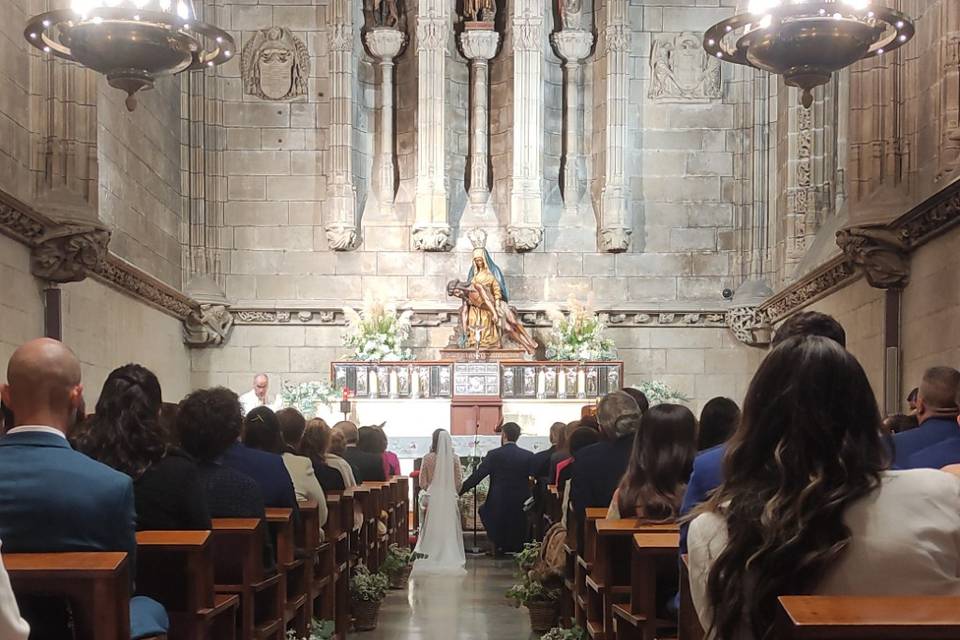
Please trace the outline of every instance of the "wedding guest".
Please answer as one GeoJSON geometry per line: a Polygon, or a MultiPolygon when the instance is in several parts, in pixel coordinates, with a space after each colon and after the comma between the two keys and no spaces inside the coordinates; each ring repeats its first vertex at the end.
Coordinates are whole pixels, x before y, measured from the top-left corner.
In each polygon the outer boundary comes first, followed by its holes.
{"type": "MultiPolygon", "coordinates": [[[[235,444],[242,431],[243,420],[242,407],[234,391],[221,387],[192,391],[180,404],[177,419],[177,428],[182,446],[198,463],[203,492],[211,518],[265,518],[265,508],[263,496],[259,485],[253,478],[223,463],[222,456],[227,449],[235,444]]],[[[263,558],[266,566],[273,567],[275,563],[271,536],[264,536],[263,558]]]]}
{"type": "Polygon", "coordinates": [[[564,426],[561,439],[562,444],[565,457],[551,465],[552,473],[551,478],[552,482],[559,485],[561,474],[573,463],[574,459],[572,455],[570,439],[572,435],[581,427],[582,421],[577,421],[571,422],[564,426]]]}
{"type": "Polygon", "coordinates": [[[547,469],[547,478],[549,478],[549,482],[555,482],[557,471],[557,466],[562,462],[570,458],[567,437],[572,432],[565,423],[557,422],[551,426],[550,437],[552,445],[550,448],[552,451],[548,458],[547,469]],[[556,436],[554,440],[554,432],[556,429],[556,436]]]}
{"type": "MultiPolygon", "coordinates": [[[[576,459],[579,451],[589,446],[598,442],[601,438],[599,431],[591,427],[581,426],[575,430],[569,439],[569,447],[572,459],[576,459]]],[[[558,488],[562,495],[561,506],[562,513],[561,520],[565,528],[570,496],[572,470],[572,466],[568,466],[558,472],[558,488]]]]}
{"type": "Polygon", "coordinates": [[[500,552],[513,552],[521,550],[526,537],[526,520],[522,507],[529,496],[529,467],[533,453],[516,445],[522,431],[516,423],[506,422],[501,429],[501,447],[490,451],[483,459],[475,471],[463,484],[460,491],[461,495],[471,490],[485,478],[490,476],[490,486],[486,500],[479,510],[479,514],[493,546],[495,555],[500,552]]]}
{"type": "Polygon", "coordinates": [[[358,429],[358,448],[367,453],[381,457],[381,463],[385,479],[400,474],[399,460],[394,453],[387,451],[389,443],[385,433],[381,427],[371,426],[365,426],[358,429]]]}
{"type": "MultiPolygon", "coordinates": [[[[438,441],[441,433],[445,432],[445,429],[436,429],[432,435],[432,442],[430,452],[423,457],[420,470],[419,483],[422,490],[428,489],[435,474],[438,441]]],[[[454,470],[454,481],[456,490],[459,491],[463,483],[462,476],[462,468],[459,457],[455,456],[453,460],[454,470]]]]}
{"type": "MultiPolygon", "coordinates": [[[[0,638],[7,640],[27,640],[30,634],[30,625],[21,617],[18,605],[12,589],[9,576],[3,564],[2,555],[0,555],[0,638]]],[[[2,549],[2,541],[0,541],[0,549],[2,549]]]]}
{"type": "Polygon", "coordinates": [[[895,456],[894,463],[897,468],[939,467],[949,463],[938,464],[942,458],[936,453],[936,445],[950,439],[960,439],[960,430],[957,425],[957,417],[960,410],[957,405],[957,395],[960,390],[960,372],[951,367],[935,366],[926,370],[920,385],[916,405],[916,416],[919,424],[918,428],[896,434],[893,438],[895,456]]]}
{"type": "Polygon", "coordinates": [[[14,424],[14,416],[7,406],[0,400],[0,435],[3,435],[8,429],[12,429],[14,424]]]}
{"type": "Polygon", "coordinates": [[[298,452],[302,437],[306,428],[306,420],[302,414],[296,408],[288,407],[275,412],[276,417],[279,423],[280,430],[284,445],[284,450],[293,453],[298,452]]]}
{"type": "Polygon", "coordinates": [[[82,434],[70,440],[77,450],[131,477],[133,484],[138,530],[207,530],[212,526],[203,496],[199,472],[196,463],[181,450],[172,446],[169,433],[161,426],[160,415],[162,404],[161,387],[157,378],[151,371],[137,364],[128,364],[113,370],[105,381],[92,418],[86,421],[82,434]]]}
{"type": "MultiPolygon", "coordinates": [[[[339,473],[344,489],[358,485],[352,467],[338,452],[342,453],[345,448],[345,442],[341,434],[333,431],[322,418],[313,418],[308,424],[301,445],[301,451],[309,457],[316,456],[322,459],[323,464],[339,473]]],[[[323,483],[320,474],[318,478],[323,483]]]]}
{"type": "Polygon", "coordinates": [[[611,519],[634,518],[657,522],[671,522],[677,519],[686,485],[696,453],[697,422],[692,412],[684,406],[664,403],[652,407],[644,413],[634,439],[634,445],[627,469],[611,501],[607,517],[611,519]]]}
{"type": "Polygon", "coordinates": [[[353,465],[357,482],[361,484],[367,481],[376,481],[383,482],[387,480],[382,460],[382,456],[364,451],[358,448],[359,432],[356,425],[348,421],[340,421],[334,427],[334,431],[338,431],[343,434],[346,446],[342,456],[353,465]]]}
{"type": "MultiPolygon", "coordinates": [[[[293,509],[295,519],[298,513],[297,500],[292,479],[280,455],[245,445],[239,438],[222,453],[221,462],[225,465],[231,467],[255,480],[259,486],[267,507],[293,509]]],[[[243,424],[244,433],[251,428],[251,423],[255,423],[253,430],[266,420],[272,420],[275,426],[275,416],[269,407],[257,407],[246,415],[243,424]]]]}
{"type": "Polygon", "coordinates": [[[327,520],[328,514],[325,495],[315,475],[312,461],[307,457],[286,451],[277,415],[267,407],[259,407],[247,414],[243,435],[243,443],[248,448],[280,456],[292,482],[297,501],[315,501],[319,507],[319,523],[321,530],[327,520]]]}
{"type": "Polygon", "coordinates": [[[699,422],[698,451],[705,451],[726,442],[734,431],[740,418],[740,410],[736,402],[728,398],[722,397],[716,397],[708,401],[702,409],[699,422]]]}
{"type": "Polygon", "coordinates": [[[353,479],[354,486],[359,484],[358,479],[360,475],[358,467],[345,458],[346,448],[346,439],[342,432],[336,431],[331,429],[328,450],[328,459],[331,465],[341,470],[347,487],[351,486],[349,482],[347,473],[338,465],[337,460],[343,460],[349,468],[349,477],[353,479]]]}
{"type": "Polygon", "coordinates": [[[266,406],[274,410],[279,410],[282,405],[282,398],[278,395],[271,401],[269,393],[269,377],[264,373],[259,373],[255,375],[253,382],[253,388],[239,397],[239,400],[243,408],[244,416],[258,406],[266,406]]]}
{"type": "MultiPolygon", "coordinates": [[[[725,444],[703,451],[695,458],[691,475],[685,492],[680,515],[685,516],[697,505],[705,501],[710,492],[722,483],[722,460],[727,448],[725,444]]],[[[842,347],[846,346],[846,335],[842,325],[829,315],[813,311],[799,313],[787,319],[778,329],[772,341],[774,347],[787,339],[797,336],[821,336],[832,340],[842,347]]],[[[683,520],[680,529],[680,554],[686,553],[686,541],[688,530],[688,522],[683,520]]]]}
{"type": "Polygon", "coordinates": [[[587,507],[607,507],[627,467],[633,446],[634,434],[639,426],[641,415],[637,402],[628,394],[622,391],[616,391],[601,398],[597,408],[597,415],[604,439],[580,451],[572,465],[571,498],[577,513],[580,518],[587,507]]]}
{"type": "Polygon", "coordinates": [[[889,454],[881,436],[879,411],[866,374],[855,358],[834,340],[818,336],[796,336],[778,344],[762,362],[747,392],[741,423],[728,445],[724,465],[724,482],[701,508],[690,526],[688,546],[691,596],[708,638],[769,639],[781,594],[843,595],[960,595],[957,559],[960,555],[960,478],[932,470],[888,471],[889,454]]]}
{"type": "MultiPolygon", "coordinates": [[[[341,492],[347,487],[342,471],[331,466],[331,458],[336,457],[328,452],[330,437],[330,430],[322,420],[314,419],[304,432],[299,442],[299,453],[311,460],[315,474],[325,494],[329,495],[330,491],[341,492]],[[321,424],[314,425],[314,421],[321,424]]],[[[341,460],[352,480],[352,472],[346,462],[341,460]]]]}
{"type": "Polygon", "coordinates": [[[645,394],[639,389],[632,387],[625,387],[620,390],[626,393],[635,400],[642,415],[644,413],[649,409],[649,401],[645,394]]]}
{"type": "Polygon", "coordinates": [[[915,414],[894,414],[883,419],[883,427],[891,436],[900,433],[919,427],[919,423],[915,414]]]}
{"type": "MultiPolygon", "coordinates": [[[[66,438],[84,405],[80,362],[69,348],[54,339],[42,338],[29,341],[15,350],[8,363],[6,384],[0,385],[0,396],[16,417],[0,441],[0,537],[7,553],[44,553],[74,551],[114,551],[128,553],[131,583],[135,577],[136,557],[134,490],[131,478],[73,449],[66,438]]],[[[44,640],[71,637],[67,612],[61,601],[47,598],[22,598],[19,603],[23,617],[31,624],[33,636],[44,640]]],[[[130,599],[131,638],[166,634],[168,619],[163,607],[151,599],[138,596],[130,599]]]]}
{"type": "Polygon", "coordinates": [[[919,387],[914,387],[909,393],[906,399],[909,409],[910,414],[915,414],[917,410],[917,402],[919,394],[919,387]]]}

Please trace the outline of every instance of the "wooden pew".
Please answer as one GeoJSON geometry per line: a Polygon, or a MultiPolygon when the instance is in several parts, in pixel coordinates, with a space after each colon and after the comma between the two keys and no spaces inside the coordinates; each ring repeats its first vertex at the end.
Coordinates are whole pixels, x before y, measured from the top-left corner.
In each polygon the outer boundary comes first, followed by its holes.
{"type": "MultiPolygon", "coordinates": [[[[282,595],[281,599],[284,603],[284,622],[286,626],[295,630],[301,637],[306,635],[310,620],[306,615],[306,605],[308,598],[309,584],[306,573],[306,560],[297,557],[292,508],[266,508],[266,519],[276,542],[276,554],[277,568],[283,577],[280,588],[282,595]]],[[[312,526],[317,527],[316,520],[312,526]]]]}
{"type": "Polygon", "coordinates": [[[351,546],[354,539],[353,530],[355,509],[354,504],[354,487],[343,492],[339,497],[339,517],[337,521],[340,527],[337,531],[330,528],[326,530],[327,540],[334,544],[334,597],[332,605],[332,614],[329,619],[335,620],[335,636],[341,640],[346,637],[350,624],[350,607],[349,580],[351,568],[351,561],[354,556],[351,546]]]}
{"type": "Polygon", "coordinates": [[[563,550],[565,560],[563,582],[561,589],[560,614],[560,622],[568,627],[573,625],[576,621],[575,596],[576,592],[577,540],[578,535],[577,530],[579,525],[572,501],[568,504],[567,513],[565,538],[563,550]]]}
{"type": "Polygon", "coordinates": [[[282,574],[268,575],[263,563],[263,544],[266,526],[259,518],[214,518],[212,522],[215,586],[216,592],[240,596],[240,604],[238,629],[241,640],[283,639],[284,633],[284,601],[281,586],[283,578],[282,574]]]}
{"type": "MultiPolygon", "coordinates": [[[[410,481],[408,477],[402,476],[398,478],[398,488],[399,510],[401,517],[399,522],[398,537],[398,544],[402,547],[407,548],[410,544],[410,529],[411,507],[410,495],[409,491],[410,481]]],[[[417,509],[413,509],[414,514],[417,509]]]]}
{"type": "Polygon", "coordinates": [[[170,618],[169,639],[174,640],[234,640],[236,636],[236,624],[239,599],[237,595],[217,594],[214,588],[214,559],[211,544],[212,536],[209,531],[142,531],[137,533],[137,593],[148,596],[163,604],[170,618]]]}
{"type": "MultiPolygon", "coordinates": [[[[679,545],[679,532],[675,529],[671,531],[650,531],[633,535],[630,566],[629,599],[626,604],[614,604],[611,608],[614,624],[614,637],[618,640],[653,640],[663,635],[659,633],[665,628],[673,628],[676,624],[671,620],[657,619],[657,601],[665,595],[657,593],[657,577],[665,572],[675,574],[677,566],[676,561],[679,545]]],[[[674,589],[671,587],[669,597],[673,597],[674,589]]]]}
{"type": "Polygon", "coordinates": [[[776,639],[781,640],[934,640],[955,639],[960,637],[960,597],[896,596],[869,597],[853,596],[784,596],[779,598],[780,607],[776,624],[776,639]]]}
{"type": "Polygon", "coordinates": [[[373,571],[372,563],[374,559],[372,552],[376,545],[375,496],[369,482],[352,488],[353,499],[358,503],[364,521],[359,530],[353,537],[351,550],[357,561],[361,562],[373,571]]]}
{"type": "Polygon", "coordinates": [[[688,558],[686,554],[682,554],[679,569],[679,591],[678,632],[678,640],[703,640],[705,634],[694,606],[690,592],[688,558]]]}
{"type": "MultiPolygon", "coordinates": [[[[586,579],[592,569],[595,546],[594,540],[596,536],[595,521],[606,517],[607,508],[587,508],[582,521],[577,522],[576,531],[576,562],[574,570],[574,609],[576,624],[586,630],[587,592],[586,579]]],[[[571,509],[573,508],[571,500],[571,509]]]]}
{"type": "Polygon", "coordinates": [[[315,605],[323,590],[330,576],[320,562],[321,549],[330,546],[321,542],[321,536],[319,506],[316,501],[302,501],[298,503],[300,515],[298,525],[295,529],[295,546],[304,561],[304,579],[306,600],[303,615],[304,619],[309,622],[315,616],[315,605]]]}
{"type": "Polygon", "coordinates": [[[9,573],[14,594],[21,597],[26,595],[62,597],[70,602],[73,613],[75,640],[130,640],[129,608],[130,592],[130,579],[127,554],[123,552],[69,552],[58,553],[3,554],[3,562],[9,573]]]}
{"type": "Polygon", "coordinates": [[[601,519],[594,522],[595,531],[592,570],[586,578],[587,594],[587,631],[591,638],[612,639],[614,635],[612,610],[614,605],[625,602],[629,599],[631,579],[630,573],[632,540],[636,533],[669,533],[679,536],[678,524],[654,524],[635,519],[601,519]]]}

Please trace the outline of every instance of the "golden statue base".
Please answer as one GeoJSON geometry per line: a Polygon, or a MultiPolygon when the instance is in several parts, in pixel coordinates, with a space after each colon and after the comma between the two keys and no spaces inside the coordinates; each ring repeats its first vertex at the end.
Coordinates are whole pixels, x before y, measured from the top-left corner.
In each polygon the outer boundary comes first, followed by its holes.
{"type": "Polygon", "coordinates": [[[527,359],[527,354],[523,349],[515,348],[481,348],[478,353],[477,348],[459,348],[447,347],[440,349],[440,354],[441,360],[457,362],[495,362],[513,360],[522,360],[527,359]]]}

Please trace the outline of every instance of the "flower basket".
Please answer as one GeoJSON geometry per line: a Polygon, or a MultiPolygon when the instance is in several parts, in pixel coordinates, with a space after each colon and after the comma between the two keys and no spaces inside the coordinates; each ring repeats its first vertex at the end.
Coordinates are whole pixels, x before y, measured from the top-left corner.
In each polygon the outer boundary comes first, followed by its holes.
{"type": "Polygon", "coordinates": [[[407,587],[413,567],[411,564],[398,570],[389,577],[390,582],[389,585],[391,589],[397,590],[401,590],[407,587]]]}
{"type": "Polygon", "coordinates": [[[559,603],[555,601],[551,602],[547,601],[533,601],[526,604],[528,609],[532,631],[536,633],[543,633],[548,631],[556,625],[559,617],[559,603]]]}
{"type": "Polygon", "coordinates": [[[367,631],[376,629],[378,624],[378,616],[382,601],[362,600],[353,598],[351,607],[354,620],[354,627],[356,631],[367,631]]]}

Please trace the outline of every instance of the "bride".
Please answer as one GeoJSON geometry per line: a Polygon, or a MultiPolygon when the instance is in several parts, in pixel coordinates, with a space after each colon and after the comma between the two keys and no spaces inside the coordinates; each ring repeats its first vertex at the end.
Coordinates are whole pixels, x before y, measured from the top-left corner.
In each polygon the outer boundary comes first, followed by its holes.
{"type": "Polygon", "coordinates": [[[454,453],[452,439],[447,431],[438,429],[434,434],[434,441],[431,453],[424,457],[420,483],[426,487],[420,498],[426,510],[415,551],[418,557],[414,566],[414,575],[437,573],[455,574],[464,573],[465,555],[459,509],[458,492],[463,480],[459,460],[454,453]]]}

